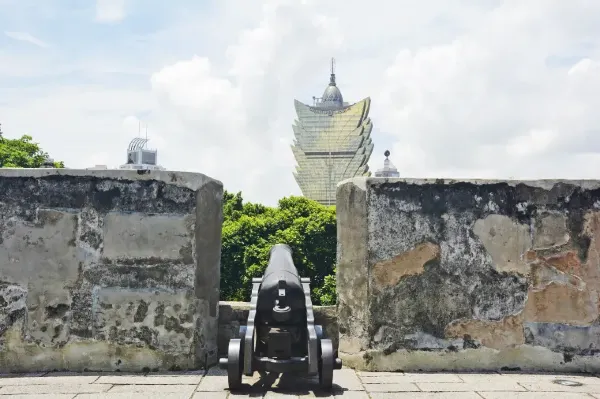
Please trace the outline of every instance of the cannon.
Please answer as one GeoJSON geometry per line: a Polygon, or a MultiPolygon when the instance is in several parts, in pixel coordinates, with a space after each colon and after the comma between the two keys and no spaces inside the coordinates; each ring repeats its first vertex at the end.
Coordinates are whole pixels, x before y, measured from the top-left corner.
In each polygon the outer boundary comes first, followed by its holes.
{"type": "Polygon", "coordinates": [[[310,279],[300,277],[292,259],[292,250],[288,245],[278,244],[271,248],[269,263],[262,278],[256,278],[252,280],[251,306],[246,325],[239,328],[239,338],[234,338],[229,341],[227,357],[219,359],[219,366],[227,371],[229,389],[236,390],[242,387],[242,375],[251,376],[257,371],[263,376],[267,373],[301,373],[311,376],[318,375],[321,388],[331,390],[333,379],[333,371],[342,367],[341,359],[336,358],[331,340],[324,338],[322,325],[315,325],[312,302],[310,295],[310,279]]]}

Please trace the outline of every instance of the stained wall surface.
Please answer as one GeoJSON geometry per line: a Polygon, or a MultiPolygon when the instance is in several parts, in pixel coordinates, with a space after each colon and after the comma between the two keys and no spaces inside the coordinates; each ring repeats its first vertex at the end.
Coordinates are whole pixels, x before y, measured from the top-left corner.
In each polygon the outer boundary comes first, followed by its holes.
{"type": "Polygon", "coordinates": [[[222,213],[222,183],[201,174],[149,171],[38,169],[0,169],[0,371],[83,370],[110,370],[133,371],[190,369],[215,364],[217,359],[218,300],[222,213]]]}
{"type": "Polygon", "coordinates": [[[346,365],[371,370],[497,370],[501,369],[600,371],[600,181],[468,181],[356,178],[338,184],[337,195],[338,241],[337,287],[339,300],[338,313],[340,354],[346,365]]]}

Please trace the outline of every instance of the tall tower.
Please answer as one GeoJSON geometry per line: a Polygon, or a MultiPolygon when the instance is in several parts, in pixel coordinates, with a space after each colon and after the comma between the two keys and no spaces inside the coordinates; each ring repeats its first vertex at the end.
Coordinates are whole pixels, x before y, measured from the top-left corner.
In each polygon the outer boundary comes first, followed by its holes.
{"type": "Polygon", "coordinates": [[[335,60],[332,58],[330,81],[321,98],[313,97],[313,105],[309,106],[297,100],[294,101],[297,117],[293,125],[295,138],[292,148],[297,164],[294,176],[304,196],[326,205],[335,205],[337,183],[350,177],[370,175],[367,163],[373,150],[373,145],[370,136],[373,126],[368,115],[371,102],[369,97],[350,105],[344,101],[336,82],[335,67],[335,60]]]}

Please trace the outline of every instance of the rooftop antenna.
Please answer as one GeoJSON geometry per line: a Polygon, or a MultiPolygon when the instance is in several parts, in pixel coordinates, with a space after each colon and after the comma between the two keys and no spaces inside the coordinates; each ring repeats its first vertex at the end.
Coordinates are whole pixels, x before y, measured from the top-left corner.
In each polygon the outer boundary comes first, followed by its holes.
{"type": "Polygon", "coordinates": [[[146,124],[145,133],[145,137],[147,141],[148,135],[148,124],[146,124]]]}
{"type": "Polygon", "coordinates": [[[330,81],[330,85],[336,86],[335,75],[335,58],[332,57],[331,62],[331,70],[330,81]]]}

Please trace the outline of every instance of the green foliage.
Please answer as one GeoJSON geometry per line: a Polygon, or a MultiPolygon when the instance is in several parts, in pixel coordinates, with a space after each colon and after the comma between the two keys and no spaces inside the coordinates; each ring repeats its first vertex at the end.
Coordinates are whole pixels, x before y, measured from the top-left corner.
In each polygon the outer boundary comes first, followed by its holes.
{"type": "Polygon", "coordinates": [[[321,305],[335,305],[337,301],[336,288],[336,269],[334,269],[332,274],[325,276],[324,282],[321,287],[316,287],[313,291],[314,295],[318,298],[321,305]]]}
{"type": "Polygon", "coordinates": [[[270,249],[274,244],[281,243],[290,245],[293,251],[293,260],[301,276],[311,278],[313,303],[327,305],[336,303],[334,269],[336,254],[336,220],[334,207],[326,207],[303,197],[287,197],[280,200],[276,208],[252,203],[243,203],[242,195],[225,192],[223,207],[224,217],[222,241],[221,276],[221,299],[232,301],[248,301],[250,298],[252,277],[261,277],[268,263],[270,249]]]}
{"type": "MultiPolygon", "coordinates": [[[[31,136],[25,135],[18,139],[9,139],[4,137],[0,130],[0,167],[15,168],[37,168],[42,166],[49,155],[42,151],[38,143],[33,142],[31,136]]],[[[55,168],[64,168],[64,162],[54,162],[55,168]]]]}

